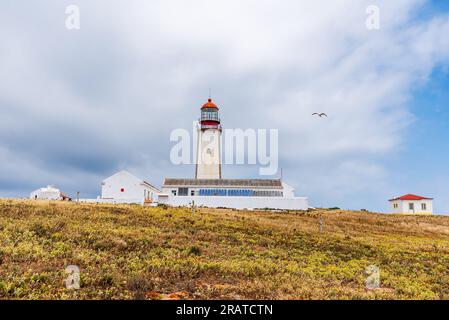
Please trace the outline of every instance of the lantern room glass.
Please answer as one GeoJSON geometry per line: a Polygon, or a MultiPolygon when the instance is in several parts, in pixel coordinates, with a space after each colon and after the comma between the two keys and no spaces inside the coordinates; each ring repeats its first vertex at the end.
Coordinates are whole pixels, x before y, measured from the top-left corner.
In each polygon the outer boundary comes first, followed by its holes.
{"type": "Polygon", "coordinates": [[[220,122],[220,120],[218,114],[218,110],[211,108],[206,108],[208,109],[203,109],[201,112],[201,121],[213,121],[220,122]]]}

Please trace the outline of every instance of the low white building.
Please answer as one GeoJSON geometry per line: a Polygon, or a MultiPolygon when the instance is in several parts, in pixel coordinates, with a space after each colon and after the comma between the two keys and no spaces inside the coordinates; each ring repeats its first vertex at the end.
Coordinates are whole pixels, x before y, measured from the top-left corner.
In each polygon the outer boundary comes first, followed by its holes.
{"type": "Polygon", "coordinates": [[[392,212],[396,214],[412,214],[429,215],[433,215],[433,200],[434,199],[411,194],[408,194],[403,196],[394,198],[389,200],[392,208],[392,212]]]}
{"type": "Polygon", "coordinates": [[[60,191],[60,190],[56,188],[53,186],[49,185],[49,186],[42,188],[40,188],[34,191],[30,194],[30,199],[39,200],[63,200],[63,196],[60,191]]]}
{"type": "Polygon", "coordinates": [[[137,177],[126,171],[121,171],[107,178],[102,182],[101,195],[101,202],[122,203],[135,203],[142,204],[155,202],[160,191],[160,190],[149,183],[137,177]]]}
{"type": "Polygon", "coordinates": [[[162,192],[159,196],[159,203],[177,207],[194,205],[214,208],[257,209],[308,210],[308,198],[294,196],[294,189],[290,186],[284,183],[279,179],[165,179],[162,188],[162,192]]]}

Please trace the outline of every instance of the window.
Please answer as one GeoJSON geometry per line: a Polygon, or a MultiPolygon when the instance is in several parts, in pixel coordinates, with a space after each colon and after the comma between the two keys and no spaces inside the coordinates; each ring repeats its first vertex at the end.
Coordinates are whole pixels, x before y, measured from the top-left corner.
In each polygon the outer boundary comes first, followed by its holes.
{"type": "Polygon", "coordinates": [[[178,188],[179,196],[188,196],[188,188],[179,188],[179,190],[178,188]]]}
{"type": "Polygon", "coordinates": [[[283,196],[283,192],[275,190],[260,190],[256,191],[250,191],[249,196],[262,197],[281,197],[283,196]]]}
{"type": "Polygon", "coordinates": [[[427,207],[426,203],[422,203],[421,205],[421,209],[424,211],[428,210],[427,209],[427,207]]]}
{"type": "Polygon", "coordinates": [[[216,111],[211,111],[203,110],[201,116],[201,121],[206,121],[210,120],[215,121],[219,121],[218,112],[216,111]]]}
{"type": "Polygon", "coordinates": [[[227,190],[225,189],[200,189],[199,192],[199,196],[227,196],[227,190]]]}
{"type": "Polygon", "coordinates": [[[414,210],[414,203],[409,203],[409,210],[414,210]]]}

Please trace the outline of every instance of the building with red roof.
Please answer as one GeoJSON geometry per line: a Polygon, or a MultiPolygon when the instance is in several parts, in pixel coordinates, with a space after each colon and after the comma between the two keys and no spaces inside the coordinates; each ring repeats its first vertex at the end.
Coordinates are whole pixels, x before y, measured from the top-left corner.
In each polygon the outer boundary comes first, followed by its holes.
{"type": "Polygon", "coordinates": [[[407,194],[402,196],[391,199],[389,201],[392,207],[392,212],[396,214],[410,214],[433,215],[433,198],[425,197],[417,195],[411,194],[407,194]]]}

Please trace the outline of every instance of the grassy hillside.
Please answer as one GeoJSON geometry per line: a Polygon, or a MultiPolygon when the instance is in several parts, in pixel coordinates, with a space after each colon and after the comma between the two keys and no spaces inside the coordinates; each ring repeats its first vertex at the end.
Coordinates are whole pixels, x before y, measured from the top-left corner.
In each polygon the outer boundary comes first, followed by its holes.
{"type": "Polygon", "coordinates": [[[160,299],[164,298],[209,299],[449,299],[449,217],[430,217],[393,216],[343,211],[312,211],[305,213],[280,213],[200,209],[194,214],[186,209],[143,208],[138,206],[117,206],[62,203],[5,201],[0,201],[0,299],[160,299]],[[68,291],[62,283],[67,276],[64,271],[68,265],[78,265],[81,270],[81,290],[68,291]],[[377,290],[365,290],[366,268],[370,265],[377,265],[381,271],[381,288],[377,290]],[[325,228],[320,232],[320,214],[325,228]]]}

